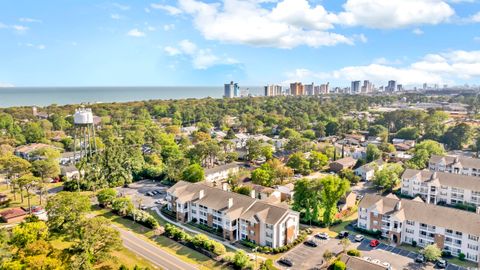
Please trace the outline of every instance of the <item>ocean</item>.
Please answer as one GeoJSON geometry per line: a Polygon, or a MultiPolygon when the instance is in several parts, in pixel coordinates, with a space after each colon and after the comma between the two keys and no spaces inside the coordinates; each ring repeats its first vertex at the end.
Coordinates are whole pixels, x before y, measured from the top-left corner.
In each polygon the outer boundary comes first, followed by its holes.
{"type": "MultiPolygon", "coordinates": [[[[224,91],[223,87],[13,87],[11,88],[0,88],[0,107],[29,106],[47,106],[53,104],[61,105],[85,103],[99,103],[118,102],[137,101],[157,99],[162,99],[166,100],[171,99],[202,98],[210,97],[215,98],[222,98],[224,91]]],[[[258,95],[262,94],[262,87],[254,87],[242,87],[242,90],[248,89],[251,95],[258,95]]]]}

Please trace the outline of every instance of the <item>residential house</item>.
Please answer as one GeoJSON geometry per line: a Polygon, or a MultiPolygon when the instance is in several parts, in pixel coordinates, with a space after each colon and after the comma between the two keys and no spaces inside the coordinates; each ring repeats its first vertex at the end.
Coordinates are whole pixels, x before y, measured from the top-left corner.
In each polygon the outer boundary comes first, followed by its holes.
{"type": "Polygon", "coordinates": [[[390,270],[390,268],[386,266],[374,263],[374,262],[366,260],[362,258],[353,256],[350,256],[346,254],[342,254],[339,259],[346,264],[346,269],[351,270],[390,270]]]}
{"type": "Polygon", "coordinates": [[[480,181],[477,176],[459,175],[442,172],[435,172],[423,170],[406,169],[401,178],[402,184],[401,189],[401,193],[413,197],[419,195],[425,202],[434,204],[443,203],[453,205],[460,203],[472,204],[473,205],[480,206],[480,181]]]}
{"type": "Polygon", "coordinates": [[[354,170],[354,173],[358,176],[364,181],[369,181],[373,179],[374,175],[377,170],[381,170],[384,166],[384,162],[382,159],[378,159],[378,160],[371,162],[360,167],[354,170]]]}
{"type": "Polygon", "coordinates": [[[60,171],[61,171],[60,175],[66,177],[68,178],[66,179],[79,179],[80,175],[80,173],[78,169],[72,164],[71,165],[65,166],[61,166],[60,171]]]}
{"type": "Polygon", "coordinates": [[[356,205],[357,198],[357,194],[353,192],[349,192],[346,194],[340,199],[337,205],[338,210],[339,212],[347,210],[350,208],[350,209],[356,205]]]}
{"type": "Polygon", "coordinates": [[[367,194],[361,201],[358,208],[358,219],[357,224],[359,228],[374,231],[381,231],[383,237],[385,237],[394,244],[406,243],[411,244],[414,242],[421,247],[432,244],[436,244],[441,250],[450,252],[453,256],[457,256],[461,253],[465,254],[465,258],[470,261],[478,262],[480,257],[480,253],[479,249],[480,243],[479,239],[480,235],[480,214],[447,207],[437,206],[439,205],[424,203],[418,196],[415,200],[400,199],[394,195],[383,196],[371,194],[367,194]]]}
{"type": "Polygon", "coordinates": [[[239,164],[232,162],[234,163],[230,163],[223,165],[218,166],[211,168],[205,170],[205,181],[212,183],[214,182],[218,184],[222,181],[227,179],[230,174],[233,174],[238,172],[240,168],[239,164]]]}
{"type": "Polygon", "coordinates": [[[344,169],[354,167],[357,161],[353,158],[351,157],[347,157],[331,162],[329,165],[331,170],[335,172],[339,172],[344,169]]]}
{"type": "Polygon", "coordinates": [[[294,184],[292,183],[288,183],[288,184],[276,186],[276,190],[278,190],[281,194],[281,201],[283,201],[292,200],[294,195],[294,184]]]}
{"type": "Polygon", "coordinates": [[[22,221],[26,217],[28,213],[21,208],[10,208],[12,209],[5,210],[1,212],[0,213],[0,220],[2,220],[2,222],[9,223],[16,223],[22,221]]]}
{"type": "Polygon", "coordinates": [[[202,183],[192,183],[180,181],[167,190],[167,209],[175,213],[176,219],[181,222],[192,222],[202,224],[212,228],[221,230],[224,238],[232,242],[243,240],[248,240],[260,245],[275,248],[280,247],[293,242],[297,237],[299,233],[299,213],[291,210],[287,207],[262,201],[252,197],[239,194],[212,187],[202,183]]]}
{"type": "Polygon", "coordinates": [[[475,176],[480,176],[480,159],[476,158],[462,156],[458,155],[454,156],[448,156],[432,155],[429,161],[429,167],[428,165],[429,170],[443,172],[466,175],[475,176]]]}
{"type": "Polygon", "coordinates": [[[407,151],[411,149],[415,146],[415,140],[409,140],[394,138],[392,141],[392,143],[397,151],[407,151]]]}
{"type": "Polygon", "coordinates": [[[14,150],[14,154],[20,157],[30,161],[40,159],[40,157],[36,155],[35,156],[35,152],[43,148],[53,147],[51,145],[40,143],[33,143],[31,144],[30,144],[19,146],[14,150]]]}

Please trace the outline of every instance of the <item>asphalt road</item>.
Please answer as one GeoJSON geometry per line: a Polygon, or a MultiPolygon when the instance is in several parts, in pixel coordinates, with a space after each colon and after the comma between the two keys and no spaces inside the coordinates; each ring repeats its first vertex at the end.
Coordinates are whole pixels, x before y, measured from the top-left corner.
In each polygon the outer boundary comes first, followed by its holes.
{"type": "Polygon", "coordinates": [[[163,250],[157,246],[137,236],[133,233],[123,229],[115,227],[120,233],[124,246],[133,252],[142,257],[148,260],[154,264],[166,270],[197,270],[198,268],[191,264],[187,263],[183,261],[171,254],[163,250]]]}

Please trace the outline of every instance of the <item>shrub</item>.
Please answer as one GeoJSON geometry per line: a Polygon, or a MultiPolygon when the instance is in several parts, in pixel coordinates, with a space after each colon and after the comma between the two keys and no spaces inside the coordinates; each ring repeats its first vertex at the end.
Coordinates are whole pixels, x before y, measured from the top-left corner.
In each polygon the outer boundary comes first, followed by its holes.
{"type": "Polygon", "coordinates": [[[261,264],[260,269],[261,270],[278,270],[278,268],[273,265],[273,263],[272,259],[268,259],[266,260],[261,264]]]}
{"type": "Polygon", "coordinates": [[[412,246],[415,247],[417,246],[417,243],[414,239],[412,242],[412,246]]]}
{"type": "Polygon", "coordinates": [[[460,253],[459,252],[458,257],[461,261],[464,261],[465,259],[465,254],[464,253],[460,253]]]}
{"type": "Polygon", "coordinates": [[[117,192],[115,189],[111,188],[106,188],[108,189],[104,189],[98,192],[96,196],[99,204],[100,206],[107,207],[111,206],[111,205],[116,197],[117,197],[117,192]]]}
{"type": "Polygon", "coordinates": [[[452,256],[450,251],[442,251],[442,255],[441,256],[445,258],[448,258],[452,256]]]}
{"type": "Polygon", "coordinates": [[[333,265],[333,270],[345,270],[346,268],[346,264],[344,262],[340,261],[336,261],[333,265]]]}
{"type": "Polygon", "coordinates": [[[152,215],[147,212],[140,210],[135,209],[130,212],[128,216],[128,217],[133,219],[135,221],[147,227],[154,229],[160,226],[158,222],[152,215]]]}
{"type": "Polygon", "coordinates": [[[184,242],[189,243],[197,247],[211,252],[216,255],[222,255],[226,253],[226,249],[223,244],[214,240],[209,239],[206,235],[202,234],[198,234],[193,237],[186,233],[182,230],[175,226],[170,224],[166,224],[165,229],[164,235],[175,240],[184,242]]]}
{"type": "Polygon", "coordinates": [[[350,256],[360,257],[361,255],[359,250],[355,249],[350,249],[352,250],[348,250],[347,253],[350,256]]]}

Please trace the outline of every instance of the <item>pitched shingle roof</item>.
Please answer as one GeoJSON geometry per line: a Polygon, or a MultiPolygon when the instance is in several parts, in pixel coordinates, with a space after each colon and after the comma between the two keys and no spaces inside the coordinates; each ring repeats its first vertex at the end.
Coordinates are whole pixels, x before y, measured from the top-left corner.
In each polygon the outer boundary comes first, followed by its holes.
{"type": "Polygon", "coordinates": [[[364,208],[370,208],[375,207],[379,213],[384,214],[392,215],[409,220],[423,223],[474,235],[480,236],[480,214],[447,207],[440,206],[433,204],[429,204],[415,200],[401,199],[393,197],[383,197],[379,195],[368,194],[359,202],[359,207],[364,208]]]}
{"type": "Polygon", "coordinates": [[[415,177],[418,180],[424,182],[436,182],[443,186],[447,186],[476,191],[480,191],[480,181],[477,177],[458,174],[454,174],[442,172],[435,172],[423,170],[406,169],[402,176],[402,179],[411,179],[415,177]]]}
{"type": "Polygon", "coordinates": [[[429,161],[431,163],[438,163],[442,162],[446,164],[446,166],[450,166],[454,164],[457,166],[461,167],[472,168],[480,168],[480,159],[476,158],[467,157],[458,155],[459,156],[448,156],[432,155],[429,161]]]}

